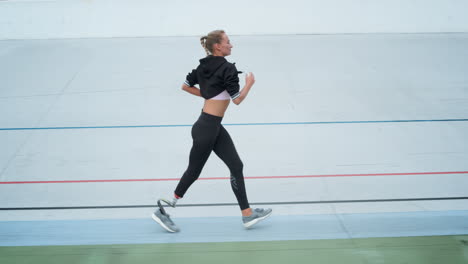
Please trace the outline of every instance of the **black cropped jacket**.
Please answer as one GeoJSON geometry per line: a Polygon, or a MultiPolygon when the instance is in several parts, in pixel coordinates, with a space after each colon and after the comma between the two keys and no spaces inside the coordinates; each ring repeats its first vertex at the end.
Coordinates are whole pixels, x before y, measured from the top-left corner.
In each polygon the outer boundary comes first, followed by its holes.
{"type": "Polygon", "coordinates": [[[223,57],[210,55],[200,60],[200,65],[189,73],[186,78],[185,84],[191,87],[199,83],[201,95],[204,99],[209,99],[219,94],[225,90],[227,91],[233,100],[240,96],[238,72],[234,63],[230,63],[223,57]]]}

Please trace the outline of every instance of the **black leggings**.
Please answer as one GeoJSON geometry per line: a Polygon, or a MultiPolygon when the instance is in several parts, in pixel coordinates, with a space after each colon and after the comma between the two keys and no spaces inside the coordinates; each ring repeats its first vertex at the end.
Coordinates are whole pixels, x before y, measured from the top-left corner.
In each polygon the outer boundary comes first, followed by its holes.
{"type": "Polygon", "coordinates": [[[188,167],[181,179],[174,193],[182,198],[188,189],[198,178],[202,170],[212,151],[228,166],[231,174],[231,186],[242,211],[250,207],[247,198],[245,187],[243,172],[243,164],[236,150],[232,140],[229,134],[221,124],[222,118],[202,112],[199,118],[193,126],[191,131],[193,140],[193,145],[190,154],[188,167]]]}

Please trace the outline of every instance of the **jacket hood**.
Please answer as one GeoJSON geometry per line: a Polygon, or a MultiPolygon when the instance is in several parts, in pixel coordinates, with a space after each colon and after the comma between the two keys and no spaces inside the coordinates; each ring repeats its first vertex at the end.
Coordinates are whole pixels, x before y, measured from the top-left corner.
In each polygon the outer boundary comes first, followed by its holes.
{"type": "Polygon", "coordinates": [[[219,56],[214,56],[210,55],[200,60],[199,72],[202,76],[206,78],[210,78],[227,60],[223,57],[219,56]]]}

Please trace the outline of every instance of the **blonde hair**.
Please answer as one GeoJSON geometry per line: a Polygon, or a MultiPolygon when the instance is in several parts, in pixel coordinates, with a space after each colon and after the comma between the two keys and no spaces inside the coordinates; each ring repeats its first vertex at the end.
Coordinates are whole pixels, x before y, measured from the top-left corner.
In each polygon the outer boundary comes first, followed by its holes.
{"type": "Polygon", "coordinates": [[[213,31],[212,31],[207,35],[200,38],[200,41],[202,46],[205,50],[206,54],[209,55],[213,54],[213,48],[214,44],[219,43],[217,44],[221,43],[223,36],[225,33],[225,31],[223,30],[215,30],[213,31]]]}

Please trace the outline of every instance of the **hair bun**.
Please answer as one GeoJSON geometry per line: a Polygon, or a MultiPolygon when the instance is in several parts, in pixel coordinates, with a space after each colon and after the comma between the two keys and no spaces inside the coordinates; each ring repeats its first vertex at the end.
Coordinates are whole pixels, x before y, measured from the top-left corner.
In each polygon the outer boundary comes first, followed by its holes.
{"type": "Polygon", "coordinates": [[[208,38],[208,36],[204,36],[200,38],[200,41],[201,45],[204,49],[207,55],[210,55],[210,51],[207,49],[206,42],[208,38]]]}

